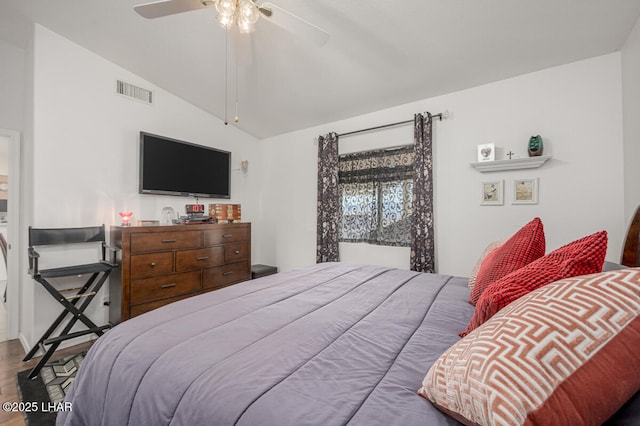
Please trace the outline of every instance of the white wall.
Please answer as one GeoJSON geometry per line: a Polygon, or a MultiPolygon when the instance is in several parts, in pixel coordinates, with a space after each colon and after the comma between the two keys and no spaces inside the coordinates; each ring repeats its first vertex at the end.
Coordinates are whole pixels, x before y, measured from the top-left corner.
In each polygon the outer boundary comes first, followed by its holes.
{"type": "Polygon", "coordinates": [[[33,193],[34,182],[33,171],[34,143],[33,139],[34,129],[34,81],[35,57],[34,34],[32,33],[25,52],[25,124],[22,145],[20,186],[21,190],[20,205],[19,244],[13,248],[18,252],[19,276],[19,310],[18,333],[23,346],[27,350],[32,344],[31,340],[39,338],[34,336],[34,318],[35,314],[34,297],[35,286],[27,273],[28,267],[26,252],[28,245],[28,229],[26,224],[33,223],[34,200],[33,193]]]}
{"type": "MultiPolygon", "coordinates": [[[[184,205],[196,201],[192,198],[143,195],[138,194],[138,135],[141,130],[203,145],[212,146],[232,152],[232,181],[230,202],[241,203],[244,222],[258,219],[257,189],[258,175],[251,165],[257,163],[258,140],[230,126],[226,126],[218,119],[41,26],[35,26],[33,68],[33,109],[31,146],[32,152],[28,157],[31,180],[27,193],[32,195],[32,207],[26,224],[41,227],[90,226],[103,223],[107,225],[120,224],[119,211],[129,210],[134,212],[133,219],[159,219],[162,207],[171,206],[181,214],[185,213],[184,205]],[[154,105],[150,106],[115,94],[115,86],[117,78],[154,91],[154,105]],[[250,160],[250,170],[246,176],[239,171],[241,160],[250,160]]],[[[25,277],[25,284],[28,288],[22,312],[31,312],[34,319],[24,321],[23,339],[33,343],[61,309],[41,287],[25,277]]],[[[91,316],[101,323],[107,320],[107,309],[95,303],[91,316]]],[[[201,198],[200,203],[220,202],[201,198]]]]}
{"type": "Polygon", "coordinates": [[[633,213],[640,204],[640,160],[640,107],[640,22],[639,19],[622,48],[622,77],[624,140],[624,168],[625,190],[625,221],[630,221],[633,213]]]}
{"type": "MultiPolygon", "coordinates": [[[[436,113],[449,109],[452,118],[434,124],[434,168],[436,258],[438,272],[467,276],[485,246],[491,241],[508,236],[534,217],[539,215],[545,225],[548,251],[590,233],[605,229],[609,232],[608,260],[619,260],[625,224],[624,218],[621,74],[620,53],[615,53],[482,86],[268,139],[260,146],[265,167],[261,194],[263,234],[261,240],[265,260],[285,270],[315,263],[317,147],[313,138],[330,131],[344,132],[413,118],[414,113],[425,111],[436,113]],[[519,157],[525,157],[529,136],[538,134],[543,137],[546,153],[554,158],[540,169],[481,174],[468,165],[475,161],[477,144],[493,142],[505,152],[511,150],[519,157]],[[512,179],[536,177],[540,183],[538,205],[510,205],[512,179]],[[505,206],[480,206],[480,185],[483,180],[505,179],[505,206]]],[[[412,142],[412,125],[340,139],[341,152],[408,143],[412,142]]],[[[361,244],[347,248],[341,244],[342,260],[408,267],[408,250],[388,249],[361,244]]]]}
{"type": "Polygon", "coordinates": [[[25,51],[0,39],[0,128],[12,129],[22,131],[24,127],[25,89],[25,51]]]}

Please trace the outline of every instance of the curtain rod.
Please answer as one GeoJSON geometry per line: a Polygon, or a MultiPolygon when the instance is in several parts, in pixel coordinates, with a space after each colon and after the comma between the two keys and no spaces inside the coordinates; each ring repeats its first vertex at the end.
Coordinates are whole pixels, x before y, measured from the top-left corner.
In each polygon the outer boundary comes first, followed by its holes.
{"type": "MultiPolygon", "coordinates": [[[[347,136],[360,133],[396,126],[406,124],[413,123],[415,120],[408,120],[399,122],[387,124],[369,128],[352,131],[336,135],[339,137],[347,136]]],[[[443,118],[448,118],[448,111],[443,112],[445,113],[431,114],[432,119],[437,117],[441,122],[443,118]]]]}

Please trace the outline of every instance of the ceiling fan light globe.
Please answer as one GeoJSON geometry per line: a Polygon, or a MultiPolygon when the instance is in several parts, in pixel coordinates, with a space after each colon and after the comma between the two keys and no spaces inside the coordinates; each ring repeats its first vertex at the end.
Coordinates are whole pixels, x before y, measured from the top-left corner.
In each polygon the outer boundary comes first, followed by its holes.
{"type": "Polygon", "coordinates": [[[234,22],[234,16],[232,15],[226,15],[218,14],[218,15],[217,19],[220,25],[225,28],[228,28],[232,26],[234,22]]]}
{"type": "Polygon", "coordinates": [[[236,12],[236,0],[217,0],[215,5],[218,13],[223,16],[233,16],[236,12]]]}
{"type": "Polygon", "coordinates": [[[255,24],[259,17],[260,13],[258,8],[254,2],[250,0],[240,0],[238,10],[239,8],[239,14],[243,19],[247,21],[251,24],[255,24]]]}

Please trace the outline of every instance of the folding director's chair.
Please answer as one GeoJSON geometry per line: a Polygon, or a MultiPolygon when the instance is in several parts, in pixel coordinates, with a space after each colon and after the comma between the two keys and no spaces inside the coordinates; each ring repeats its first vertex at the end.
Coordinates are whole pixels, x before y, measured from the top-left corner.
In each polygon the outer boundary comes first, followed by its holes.
{"type": "Polygon", "coordinates": [[[103,330],[110,328],[111,324],[97,326],[83,313],[100,289],[113,269],[117,267],[115,256],[116,249],[109,247],[105,240],[105,227],[103,225],[94,227],[70,228],[37,228],[29,227],[29,246],[28,251],[30,275],[48,291],[64,308],[60,314],[25,357],[23,361],[28,361],[41,349],[44,353],[42,358],[29,374],[29,378],[35,378],[41,369],[57,349],[62,341],[93,333],[99,336],[103,335],[103,330]],[[89,264],[62,267],[40,270],[38,266],[40,254],[35,250],[35,246],[78,244],[82,243],[100,243],[102,255],[98,262],[89,264]],[[84,285],[80,287],[59,290],[50,283],[50,279],[76,276],[85,274],[91,274],[84,285]],[[70,331],[79,319],[88,329],[71,333],[70,331]],[[58,336],[50,337],[53,332],[58,328],[70,313],[70,318],[58,336]],[[113,263],[106,260],[106,249],[112,252],[113,263]],[[66,297],[62,293],[72,293],[66,297]]]}

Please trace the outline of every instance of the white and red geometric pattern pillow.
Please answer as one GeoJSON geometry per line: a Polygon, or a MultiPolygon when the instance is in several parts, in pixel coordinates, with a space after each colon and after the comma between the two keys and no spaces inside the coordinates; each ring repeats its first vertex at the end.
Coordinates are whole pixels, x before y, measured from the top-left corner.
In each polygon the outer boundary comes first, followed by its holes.
{"type": "Polygon", "coordinates": [[[601,272],[606,254],[608,240],[606,231],[600,231],[567,244],[492,283],[487,287],[478,300],[474,314],[465,332],[461,333],[462,337],[485,322],[496,313],[518,298],[546,284],[565,278],[601,272]]]}
{"type": "Polygon", "coordinates": [[[450,348],[438,359],[426,375],[419,393],[444,412],[467,424],[500,425],[537,424],[541,425],[600,424],[612,415],[633,395],[640,390],[640,363],[637,358],[640,345],[640,267],[569,278],[548,284],[518,299],[450,348]]]}
{"type": "Polygon", "coordinates": [[[525,225],[499,247],[489,253],[482,263],[476,277],[474,286],[471,292],[471,302],[474,306],[483,292],[491,283],[543,256],[545,252],[545,237],[542,223],[539,218],[535,218],[525,225]]]}

